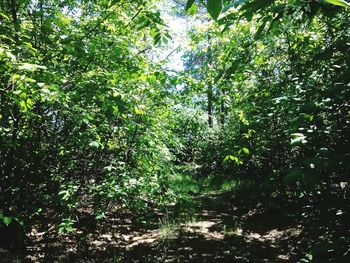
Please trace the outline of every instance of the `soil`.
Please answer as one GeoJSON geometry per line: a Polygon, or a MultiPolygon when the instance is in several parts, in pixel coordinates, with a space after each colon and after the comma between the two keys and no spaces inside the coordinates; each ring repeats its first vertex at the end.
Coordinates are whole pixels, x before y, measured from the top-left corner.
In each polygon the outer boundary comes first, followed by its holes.
{"type": "Polygon", "coordinates": [[[229,193],[218,193],[193,196],[194,212],[186,215],[186,220],[172,221],[166,215],[160,214],[154,224],[143,225],[137,223],[137,218],[132,214],[121,214],[110,215],[108,221],[102,222],[96,222],[90,214],[89,209],[82,211],[77,229],[71,233],[63,235],[57,233],[52,225],[33,227],[26,240],[27,254],[24,260],[8,255],[3,250],[0,262],[115,262],[137,262],[141,263],[150,262],[182,262],[209,262],[297,262],[305,255],[308,244],[305,230],[292,213],[288,213],[288,207],[282,207],[277,204],[271,203],[267,207],[256,201],[239,200],[229,193]]]}

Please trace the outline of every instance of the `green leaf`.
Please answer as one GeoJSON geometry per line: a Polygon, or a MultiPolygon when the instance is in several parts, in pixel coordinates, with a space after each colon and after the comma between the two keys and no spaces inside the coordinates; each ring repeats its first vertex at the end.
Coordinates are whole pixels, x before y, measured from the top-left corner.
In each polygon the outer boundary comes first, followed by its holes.
{"type": "Polygon", "coordinates": [[[18,68],[21,70],[34,71],[38,69],[48,69],[44,66],[43,66],[35,64],[25,63],[21,63],[18,68]]]}
{"type": "Polygon", "coordinates": [[[188,10],[189,15],[193,16],[193,15],[197,14],[198,10],[198,7],[196,3],[193,3],[193,4],[188,10]]]}
{"type": "Polygon", "coordinates": [[[232,155],[228,155],[224,158],[224,162],[230,161],[229,160],[234,162],[239,165],[244,163],[241,161],[243,160],[241,160],[237,157],[232,155]]]}
{"type": "Polygon", "coordinates": [[[11,60],[15,61],[16,59],[16,58],[11,52],[7,51],[6,50],[6,54],[11,60]]]}
{"type": "Polygon", "coordinates": [[[188,0],[186,6],[186,10],[188,10],[192,7],[195,2],[195,0],[188,0]]]}
{"type": "Polygon", "coordinates": [[[21,100],[20,102],[20,106],[23,111],[26,112],[27,110],[27,106],[25,102],[26,101],[21,100]]]}
{"type": "Polygon", "coordinates": [[[229,155],[230,160],[237,162],[238,162],[238,158],[235,156],[230,155],[230,157],[229,155]]]}
{"type": "Polygon", "coordinates": [[[135,107],[134,110],[135,110],[135,114],[140,115],[144,115],[145,113],[142,109],[141,107],[135,107]]]}
{"type": "Polygon", "coordinates": [[[334,5],[345,7],[350,7],[350,4],[347,2],[343,0],[325,0],[325,1],[334,5]]]}
{"type": "Polygon", "coordinates": [[[100,212],[96,214],[95,218],[96,220],[105,219],[106,217],[105,213],[104,212],[100,212]]]}
{"type": "Polygon", "coordinates": [[[303,144],[307,143],[306,136],[304,134],[300,133],[295,133],[291,134],[292,139],[291,140],[291,145],[294,145],[302,143],[303,144]]]}
{"type": "Polygon", "coordinates": [[[59,233],[65,233],[72,232],[73,230],[73,225],[75,221],[69,218],[65,219],[63,219],[61,223],[59,225],[59,233]]]}
{"type": "Polygon", "coordinates": [[[3,219],[4,224],[7,226],[9,226],[11,224],[12,220],[12,218],[10,217],[6,217],[6,215],[3,219]]]}
{"type": "Polygon", "coordinates": [[[255,40],[261,39],[260,38],[262,35],[268,21],[268,19],[264,19],[262,23],[257,30],[254,37],[254,41],[255,40]]]}
{"type": "Polygon", "coordinates": [[[93,141],[89,143],[89,146],[93,148],[98,149],[100,145],[99,144],[97,141],[93,141]]]}
{"type": "Polygon", "coordinates": [[[240,149],[238,152],[238,154],[240,154],[244,153],[245,155],[249,155],[249,149],[248,149],[244,147],[245,148],[240,149]]]}
{"type": "Polygon", "coordinates": [[[10,19],[7,15],[1,12],[0,11],[0,16],[4,18],[9,21],[10,19]]]}
{"type": "Polygon", "coordinates": [[[156,45],[160,43],[161,39],[161,33],[158,33],[154,36],[153,40],[154,38],[154,45],[156,45]]]}
{"type": "Polygon", "coordinates": [[[222,9],[222,5],[221,0],[207,0],[207,10],[211,17],[216,21],[222,9]]]}

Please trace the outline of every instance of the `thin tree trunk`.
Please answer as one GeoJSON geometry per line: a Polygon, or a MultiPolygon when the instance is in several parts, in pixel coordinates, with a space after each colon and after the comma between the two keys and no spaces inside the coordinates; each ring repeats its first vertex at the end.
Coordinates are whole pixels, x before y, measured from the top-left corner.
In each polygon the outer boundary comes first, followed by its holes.
{"type": "MultiPolygon", "coordinates": [[[[208,80],[207,87],[207,105],[208,123],[209,127],[213,127],[213,82],[210,75],[208,80]]],[[[207,38],[208,46],[207,57],[208,61],[208,65],[211,66],[212,61],[211,46],[210,39],[211,39],[209,35],[207,38]]]]}
{"type": "Polygon", "coordinates": [[[209,80],[207,91],[207,105],[208,123],[209,127],[213,127],[213,89],[212,82],[213,81],[209,80]]]}
{"type": "Polygon", "coordinates": [[[220,121],[222,126],[224,126],[225,122],[226,112],[225,101],[225,97],[226,93],[225,88],[222,88],[221,91],[221,101],[220,110],[221,116],[220,121]]]}

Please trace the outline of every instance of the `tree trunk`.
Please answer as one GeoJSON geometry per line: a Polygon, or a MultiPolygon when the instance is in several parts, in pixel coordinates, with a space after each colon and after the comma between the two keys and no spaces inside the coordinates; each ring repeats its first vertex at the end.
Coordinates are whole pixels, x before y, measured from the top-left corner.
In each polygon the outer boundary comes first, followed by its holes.
{"type": "MultiPolygon", "coordinates": [[[[207,86],[207,105],[208,123],[209,127],[213,128],[213,83],[211,77],[212,76],[209,76],[207,86]]],[[[208,63],[209,67],[211,67],[212,59],[211,49],[210,36],[207,37],[208,47],[207,55],[208,63]]]]}

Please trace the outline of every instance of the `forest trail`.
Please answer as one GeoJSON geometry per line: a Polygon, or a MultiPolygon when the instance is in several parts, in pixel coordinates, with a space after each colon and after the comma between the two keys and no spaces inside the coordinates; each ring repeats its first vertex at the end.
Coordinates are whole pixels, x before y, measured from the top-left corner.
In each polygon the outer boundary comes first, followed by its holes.
{"type": "Polygon", "coordinates": [[[175,224],[166,224],[158,229],[141,235],[132,237],[126,248],[125,258],[122,262],[144,262],[296,262],[302,254],[300,250],[302,246],[302,229],[291,216],[281,213],[280,208],[266,210],[260,203],[256,203],[256,207],[251,203],[237,200],[229,193],[199,195],[193,198],[198,207],[195,213],[188,222],[175,224]]]}
{"type": "Polygon", "coordinates": [[[62,236],[57,233],[38,228],[34,228],[28,236],[26,262],[76,262],[93,263],[98,262],[129,263],[151,263],[230,262],[244,263],[249,262],[291,262],[300,262],[313,239],[309,231],[299,223],[292,203],[284,202],[280,199],[272,198],[261,202],[262,196],[257,193],[248,195],[237,195],[231,192],[192,195],[176,212],[178,203],[165,214],[158,212],[157,220],[147,220],[142,223],[137,215],[131,213],[110,215],[106,221],[100,222],[94,220],[91,211],[85,211],[85,215],[82,214],[77,230],[62,236]]]}
{"type": "Polygon", "coordinates": [[[90,211],[81,217],[79,230],[62,237],[56,233],[42,232],[38,228],[33,230],[29,237],[27,262],[82,262],[86,263],[105,262],[163,263],[210,262],[298,262],[305,253],[309,244],[307,234],[293,214],[288,212],[294,209],[291,205],[272,198],[269,202],[260,202],[254,194],[243,199],[230,192],[225,193],[211,193],[188,196],[189,200],[181,204],[180,212],[175,212],[177,204],[173,207],[169,207],[169,214],[158,213],[158,221],[148,221],[147,225],[138,222],[138,215],[128,214],[120,214],[110,215],[108,221],[97,223],[93,220],[90,211]]]}

